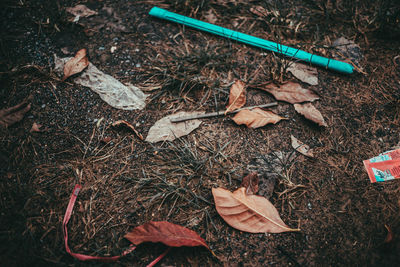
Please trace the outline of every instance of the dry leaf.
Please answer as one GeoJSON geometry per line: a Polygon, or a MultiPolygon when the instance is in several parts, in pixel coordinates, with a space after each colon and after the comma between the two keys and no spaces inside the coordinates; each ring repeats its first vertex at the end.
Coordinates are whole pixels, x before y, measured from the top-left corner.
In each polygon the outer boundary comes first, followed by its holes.
{"type": "Polygon", "coordinates": [[[115,122],[111,125],[114,127],[120,126],[123,125],[135,133],[137,137],[141,140],[144,140],[143,136],[135,129],[133,125],[132,125],[128,122],[124,120],[119,120],[115,122]]]}
{"type": "Polygon", "coordinates": [[[384,241],[384,243],[389,243],[393,241],[393,233],[391,229],[388,225],[384,224],[386,225],[384,225],[388,232],[386,237],[384,241]]]}
{"type": "Polygon", "coordinates": [[[205,242],[197,233],[191,230],[181,226],[171,223],[164,221],[158,222],[149,222],[135,228],[124,236],[127,239],[135,245],[138,245],[145,242],[151,242],[155,243],[160,242],[168,246],[175,247],[187,246],[192,247],[197,246],[201,246],[205,247],[209,249],[208,245],[205,242]]]}
{"type": "Polygon", "coordinates": [[[264,88],[260,88],[270,93],[278,100],[285,101],[293,104],[298,103],[309,101],[311,102],[320,98],[312,91],[308,89],[302,88],[300,84],[292,82],[287,82],[279,87],[272,84],[268,85],[268,87],[264,88]]]}
{"type": "Polygon", "coordinates": [[[271,111],[266,111],[262,109],[258,108],[253,108],[255,109],[249,110],[247,109],[239,111],[232,119],[233,119],[235,123],[239,125],[244,124],[248,127],[251,128],[258,128],[266,125],[271,123],[275,124],[284,118],[278,115],[277,115],[271,111]]]}
{"type": "Polygon", "coordinates": [[[29,104],[25,101],[21,103],[12,107],[0,110],[0,125],[6,127],[18,122],[23,119],[24,115],[30,110],[31,106],[31,104],[29,104]]]}
{"type": "Polygon", "coordinates": [[[281,219],[276,209],[269,200],[263,197],[255,195],[248,195],[244,192],[247,190],[243,187],[238,188],[234,193],[222,188],[213,188],[212,193],[214,197],[215,204],[217,211],[224,220],[231,226],[242,231],[254,233],[278,233],[290,231],[300,231],[300,229],[291,229],[281,219]]]}
{"type": "Polygon", "coordinates": [[[322,126],[328,127],[328,126],[323,117],[321,113],[310,103],[307,103],[303,104],[295,104],[294,107],[297,112],[301,114],[306,118],[322,126]]]}
{"type": "Polygon", "coordinates": [[[294,62],[290,64],[290,66],[286,69],[290,72],[298,79],[303,82],[312,85],[318,85],[318,73],[317,68],[304,64],[298,63],[294,63],[294,62]]]}
{"type": "Polygon", "coordinates": [[[291,144],[294,149],[300,153],[306,156],[310,157],[314,157],[313,152],[308,145],[305,144],[296,138],[292,135],[291,136],[291,144]]]}
{"type": "Polygon", "coordinates": [[[170,121],[172,118],[176,118],[193,115],[200,114],[204,114],[204,112],[178,112],[180,113],[173,114],[165,117],[157,121],[150,129],[145,141],[149,142],[154,143],[161,141],[172,141],[180,137],[184,136],[188,134],[201,125],[201,121],[197,119],[177,123],[173,123],[170,121]]]}
{"type": "MultiPolygon", "coordinates": [[[[103,72],[91,63],[89,61],[89,65],[86,71],[82,73],[73,79],[74,83],[87,87],[88,87],[95,92],[106,102],[113,107],[119,109],[128,110],[143,109],[146,104],[145,102],[147,95],[142,92],[138,87],[130,84],[125,85],[113,77],[103,72]]],[[[73,58],[59,58],[55,55],[55,72],[59,73],[63,71],[66,62],[73,58]]]]}
{"type": "Polygon", "coordinates": [[[217,20],[217,17],[212,9],[209,9],[206,13],[206,15],[204,16],[207,22],[214,24],[217,20]]]}
{"type": "Polygon", "coordinates": [[[41,132],[40,127],[41,129],[42,125],[38,124],[35,122],[34,122],[31,128],[30,132],[41,132]]]}
{"type": "Polygon", "coordinates": [[[334,57],[340,60],[347,61],[351,61],[357,68],[355,69],[363,73],[363,69],[360,63],[363,57],[363,54],[359,45],[355,44],[353,41],[349,40],[344,37],[340,37],[334,41],[332,46],[336,48],[336,52],[334,55],[334,57]]]}
{"type": "Polygon", "coordinates": [[[86,53],[86,49],[81,49],[76,53],[75,57],[74,57],[65,63],[64,68],[64,77],[61,79],[64,80],[73,75],[79,73],[86,68],[89,64],[88,57],[87,59],[86,53]]]}
{"type": "Polygon", "coordinates": [[[78,16],[82,18],[91,16],[99,14],[97,12],[90,9],[87,6],[83,5],[77,5],[74,7],[70,7],[66,8],[66,11],[71,14],[75,16],[75,17],[79,17],[78,16]]]}
{"type": "Polygon", "coordinates": [[[246,188],[246,194],[249,195],[253,195],[257,193],[258,192],[259,184],[259,180],[257,172],[253,172],[244,177],[240,186],[246,188]]]}
{"type": "Polygon", "coordinates": [[[246,102],[246,94],[245,85],[242,81],[238,80],[231,86],[229,100],[229,103],[225,112],[225,114],[232,111],[242,107],[246,102]]]}

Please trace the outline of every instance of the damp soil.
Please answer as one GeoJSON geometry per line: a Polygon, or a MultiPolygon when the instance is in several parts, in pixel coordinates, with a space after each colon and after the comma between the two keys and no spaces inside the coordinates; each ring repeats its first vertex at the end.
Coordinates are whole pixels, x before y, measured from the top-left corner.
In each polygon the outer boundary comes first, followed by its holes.
{"type": "Polygon", "coordinates": [[[400,264],[400,180],[371,184],[363,166],[363,161],[400,144],[400,78],[399,5],[394,1],[361,1],[192,1],[188,0],[100,1],[34,1],[22,0],[1,2],[0,71],[0,109],[14,106],[31,96],[32,107],[23,120],[7,128],[0,128],[0,255],[3,266],[81,266],[86,265],[145,266],[167,249],[163,244],[144,244],[116,263],[80,262],[65,251],[62,227],[63,217],[75,184],[83,185],[68,227],[70,248],[77,253],[106,256],[121,254],[130,244],[123,237],[130,229],[149,221],[168,221],[190,228],[204,238],[216,257],[204,248],[173,248],[158,266],[394,266],[400,264]],[[282,102],[273,111],[289,119],[257,129],[236,125],[229,116],[204,119],[200,127],[188,135],[172,142],[147,143],[127,130],[110,126],[117,120],[128,120],[144,137],[158,119],[182,110],[212,112],[226,107],[231,83],[238,78],[248,84],[247,105],[256,105],[274,101],[273,97],[258,88],[269,82],[298,81],[286,71],[289,59],[266,51],[150,17],[147,12],[155,5],[182,14],[326,56],[332,56],[332,42],[343,36],[359,45],[364,56],[359,60],[364,72],[345,75],[318,68],[319,85],[301,85],[315,91],[321,98],[314,103],[324,117],[329,127],[320,127],[296,113],[292,105],[282,102]],[[265,168],[277,153],[285,159],[281,161],[282,172],[273,183],[260,184],[286,224],[300,232],[273,234],[252,234],[239,231],[226,224],[216,211],[211,191],[212,187],[223,187],[232,191],[239,187],[244,176],[255,170],[269,178],[265,168]],[[90,89],[74,84],[72,77],[63,82],[54,71],[54,56],[69,57],[86,47],[90,62],[122,82],[136,85],[149,95],[144,110],[125,111],[112,108],[90,89]],[[82,3],[99,14],[76,22],[65,9],[82,3]],[[290,144],[291,134],[314,149],[314,159],[294,152],[290,144]],[[42,125],[41,132],[30,132],[33,122],[42,125]],[[393,240],[386,242],[388,228],[393,232],[393,240]],[[261,8],[262,12],[254,12],[254,8],[261,8]]]}

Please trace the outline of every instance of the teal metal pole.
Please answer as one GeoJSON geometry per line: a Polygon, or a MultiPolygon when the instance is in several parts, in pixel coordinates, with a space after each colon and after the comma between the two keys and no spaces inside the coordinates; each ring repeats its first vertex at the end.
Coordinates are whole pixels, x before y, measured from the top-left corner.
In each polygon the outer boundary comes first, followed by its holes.
{"type": "Polygon", "coordinates": [[[316,55],[294,48],[273,42],[249,35],[212,24],[174,13],[158,7],[154,7],[150,10],[149,14],[153,16],[171,21],[195,28],[204,31],[225,37],[241,42],[254,46],[269,50],[313,64],[324,67],[328,69],[343,73],[350,74],[353,72],[353,67],[348,63],[324,57],[316,55]]]}

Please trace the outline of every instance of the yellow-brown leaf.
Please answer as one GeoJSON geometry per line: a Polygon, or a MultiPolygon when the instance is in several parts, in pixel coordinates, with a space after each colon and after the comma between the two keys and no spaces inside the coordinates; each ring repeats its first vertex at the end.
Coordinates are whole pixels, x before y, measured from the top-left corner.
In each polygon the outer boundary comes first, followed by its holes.
{"type": "Polygon", "coordinates": [[[242,107],[246,102],[246,94],[245,85],[242,81],[238,80],[231,86],[229,100],[229,103],[225,112],[225,114],[232,111],[242,107]]]}
{"type": "Polygon", "coordinates": [[[85,69],[89,64],[89,63],[88,59],[86,55],[86,49],[81,49],[76,53],[75,57],[66,62],[64,66],[64,76],[62,80],[64,80],[73,75],[79,73],[85,69]]]}
{"type": "Polygon", "coordinates": [[[270,111],[263,110],[259,108],[255,108],[251,110],[247,109],[239,111],[233,118],[236,124],[240,125],[243,124],[250,128],[258,128],[266,125],[271,123],[275,124],[284,118],[270,111]]]}

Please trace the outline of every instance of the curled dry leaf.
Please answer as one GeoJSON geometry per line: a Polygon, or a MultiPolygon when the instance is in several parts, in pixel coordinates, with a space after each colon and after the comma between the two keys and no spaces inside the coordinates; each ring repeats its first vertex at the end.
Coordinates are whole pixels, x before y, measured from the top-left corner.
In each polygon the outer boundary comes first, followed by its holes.
{"type": "Polygon", "coordinates": [[[229,103],[225,112],[225,114],[242,107],[246,102],[246,94],[245,85],[242,81],[238,80],[231,86],[229,100],[229,103]]]}
{"type": "Polygon", "coordinates": [[[120,126],[122,125],[126,127],[132,131],[140,140],[144,140],[143,136],[135,129],[133,125],[132,125],[128,122],[124,120],[119,120],[115,122],[111,125],[114,127],[120,126]]]}
{"type": "Polygon", "coordinates": [[[36,124],[38,123],[34,122],[31,128],[30,132],[41,132],[40,128],[43,126],[40,124],[36,124]]]}
{"type": "Polygon", "coordinates": [[[84,70],[89,64],[88,57],[87,59],[86,53],[86,49],[81,49],[76,53],[75,57],[74,57],[65,63],[64,68],[64,76],[62,79],[63,81],[67,79],[67,78],[84,70]]]}
{"type": "Polygon", "coordinates": [[[310,103],[307,103],[303,104],[295,104],[294,106],[295,110],[306,118],[316,123],[321,126],[328,127],[328,126],[323,117],[321,113],[310,103]]]}
{"type": "Polygon", "coordinates": [[[259,108],[255,108],[251,110],[246,109],[240,111],[231,119],[233,119],[235,123],[239,125],[244,124],[248,127],[251,128],[258,128],[266,125],[271,123],[275,124],[284,118],[276,114],[271,111],[266,111],[259,108]]]}
{"type": "Polygon", "coordinates": [[[300,229],[291,229],[281,219],[276,209],[269,200],[263,197],[255,195],[247,195],[245,187],[241,187],[232,193],[224,188],[213,188],[212,191],[217,211],[224,220],[231,226],[239,230],[252,233],[278,233],[290,231],[300,231],[300,229]]]}
{"type": "Polygon", "coordinates": [[[246,190],[246,194],[249,195],[253,195],[257,193],[258,192],[259,184],[259,180],[257,172],[253,172],[244,177],[241,184],[241,187],[244,187],[246,190]]]}
{"type": "Polygon", "coordinates": [[[318,85],[318,73],[317,68],[304,64],[298,63],[294,63],[294,62],[286,69],[290,72],[298,79],[303,82],[312,85],[318,85]]]}
{"type": "Polygon", "coordinates": [[[305,144],[292,135],[291,136],[291,144],[294,149],[300,153],[306,156],[310,157],[314,157],[313,152],[308,145],[305,144]]]}
{"type": "Polygon", "coordinates": [[[391,229],[388,225],[384,224],[386,225],[384,225],[388,232],[386,237],[384,241],[384,243],[389,243],[393,241],[393,233],[391,229]]]}
{"type": "Polygon", "coordinates": [[[135,228],[131,232],[127,233],[124,237],[134,244],[138,245],[145,242],[153,242],[155,243],[160,242],[168,246],[175,247],[188,246],[192,247],[197,246],[201,246],[209,248],[205,241],[195,232],[191,230],[186,228],[166,221],[154,222],[151,221],[135,228]]]}
{"type": "Polygon", "coordinates": [[[30,110],[31,106],[31,104],[29,104],[25,101],[21,103],[12,107],[0,110],[0,125],[6,127],[7,127],[22,120],[25,114],[26,113],[30,110]]]}
{"type": "Polygon", "coordinates": [[[99,14],[97,12],[90,9],[87,6],[83,5],[79,4],[81,5],[77,5],[74,7],[70,7],[66,8],[66,11],[71,14],[75,16],[76,17],[78,16],[82,18],[91,16],[99,14]]]}
{"type": "Polygon", "coordinates": [[[270,93],[278,100],[285,101],[293,104],[298,103],[309,101],[311,102],[320,98],[312,91],[308,89],[303,88],[300,84],[292,82],[288,82],[278,87],[278,86],[271,84],[264,88],[259,88],[266,91],[270,93]]]}

